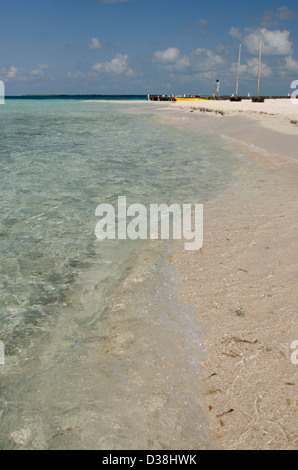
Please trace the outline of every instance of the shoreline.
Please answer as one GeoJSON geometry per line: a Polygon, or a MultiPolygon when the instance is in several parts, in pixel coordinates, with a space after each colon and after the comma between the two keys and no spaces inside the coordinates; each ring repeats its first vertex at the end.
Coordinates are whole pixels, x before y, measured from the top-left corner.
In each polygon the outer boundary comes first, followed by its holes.
{"type": "Polygon", "coordinates": [[[143,107],[153,113],[167,119],[169,124],[172,120],[180,121],[179,126],[184,125],[195,130],[224,135],[242,143],[255,146],[261,149],[265,149],[268,153],[291,156],[298,159],[297,145],[298,141],[298,104],[293,104],[291,100],[273,99],[263,103],[253,103],[249,101],[236,103],[227,101],[195,102],[180,101],[175,103],[159,104],[143,107]],[[287,141],[279,139],[280,134],[287,135],[287,141]]]}
{"type": "Polygon", "coordinates": [[[234,110],[235,103],[215,103],[212,112],[193,108],[193,103],[175,104],[148,102],[139,107],[127,108],[124,112],[134,114],[153,114],[161,125],[222,137],[231,149],[243,162],[243,170],[230,182],[229,186],[204,204],[204,244],[199,252],[184,252],[183,243],[177,242],[168,260],[183,277],[178,293],[183,303],[195,308],[195,320],[203,336],[204,356],[200,362],[201,378],[198,382],[196,397],[207,421],[208,448],[228,450],[296,450],[298,446],[297,425],[297,366],[291,363],[292,342],[298,340],[297,321],[297,247],[297,170],[298,126],[291,123],[298,107],[276,110],[271,114],[264,111],[263,104],[256,104],[261,111],[257,113],[242,109],[234,110]],[[223,115],[219,111],[223,105],[227,107],[223,115]]]}
{"type": "Polygon", "coordinates": [[[273,99],[263,103],[254,103],[247,101],[238,103],[225,101],[198,102],[181,101],[174,103],[152,102],[141,103],[144,105],[137,108],[127,108],[126,113],[141,114],[147,113],[152,114],[163,124],[221,136],[239,145],[244,145],[253,150],[267,154],[269,164],[279,166],[292,161],[298,161],[298,99],[297,105],[292,103],[290,99],[273,99]]]}
{"type": "MultiPolygon", "coordinates": [[[[153,113],[161,125],[176,127],[222,137],[235,153],[240,153],[243,164],[251,167],[251,173],[240,176],[216,197],[204,203],[204,244],[199,252],[185,252],[182,245],[177,243],[175,252],[169,259],[184,279],[179,291],[182,301],[196,307],[198,327],[203,331],[205,355],[200,364],[205,391],[204,397],[198,384],[201,406],[207,417],[207,435],[211,447],[226,450],[293,450],[298,448],[297,421],[297,365],[291,364],[292,342],[298,340],[297,321],[298,296],[296,286],[298,269],[296,255],[298,247],[297,236],[297,212],[298,126],[290,123],[298,113],[298,107],[287,101],[287,108],[266,113],[262,103],[249,104],[260,112],[252,112],[241,108],[241,104],[226,102],[214,102],[212,112],[195,108],[195,104],[181,102],[172,104],[154,103],[129,111],[134,114],[153,113]]],[[[209,108],[209,102],[199,108],[209,108]]]]}
{"type": "Polygon", "coordinates": [[[290,363],[291,343],[298,338],[296,308],[298,297],[295,291],[297,242],[297,164],[298,132],[289,136],[282,125],[276,132],[276,126],[263,125],[264,117],[257,120],[248,115],[240,119],[234,115],[205,117],[198,116],[173,122],[170,117],[184,118],[190,113],[187,105],[180,110],[167,109],[160,113],[167,124],[227,136],[237,148],[241,145],[247,162],[256,168],[257,179],[242,177],[235,181],[218,197],[204,204],[204,245],[198,254],[186,253],[179,245],[170,260],[183,277],[184,281],[179,293],[184,302],[195,305],[197,312],[197,322],[204,327],[205,358],[200,362],[206,389],[202,406],[208,417],[208,438],[216,448],[228,450],[256,449],[261,450],[298,449],[298,438],[296,428],[297,410],[297,366],[290,363]]]}

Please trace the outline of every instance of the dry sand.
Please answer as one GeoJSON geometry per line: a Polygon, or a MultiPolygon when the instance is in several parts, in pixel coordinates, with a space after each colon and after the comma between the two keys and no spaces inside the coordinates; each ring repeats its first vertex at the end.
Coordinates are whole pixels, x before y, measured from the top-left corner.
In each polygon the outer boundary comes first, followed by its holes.
{"type": "Polygon", "coordinates": [[[298,107],[287,100],[271,101],[265,104],[218,102],[203,104],[204,108],[213,108],[214,114],[192,109],[199,106],[195,103],[177,103],[157,108],[164,123],[217,133],[231,138],[230,144],[237,145],[245,155],[245,163],[253,166],[252,176],[240,175],[219,197],[204,204],[204,244],[200,252],[185,252],[179,245],[170,260],[185,278],[180,294],[183,300],[196,306],[198,321],[205,332],[205,357],[201,364],[206,387],[203,406],[209,418],[208,433],[213,446],[222,449],[298,449],[297,425],[298,399],[297,394],[298,366],[291,363],[292,341],[298,340],[297,321],[297,269],[298,127],[291,122],[298,116],[298,107]]]}
{"type": "Polygon", "coordinates": [[[268,171],[260,172],[256,182],[239,180],[216,199],[204,204],[204,244],[199,253],[185,252],[179,247],[171,260],[185,279],[180,294],[184,301],[195,305],[198,313],[198,322],[204,327],[206,354],[202,364],[206,387],[204,408],[209,415],[209,437],[216,447],[227,449],[297,449],[297,365],[293,365],[290,360],[292,341],[298,339],[297,322],[297,183],[291,175],[277,175],[268,171]]]}
{"type": "Polygon", "coordinates": [[[204,112],[213,112],[219,115],[244,117],[256,120],[261,121],[262,125],[276,131],[281,131],[287,134],[291,134],[298,135],[298,99],[268,99],[263,103],[254,103],[250,100],[243,100],[240,102],[231,102],[227,100],[193,101],[179,101],[174,103],[171,107],[185,110],[200,109],[204,112]]]}

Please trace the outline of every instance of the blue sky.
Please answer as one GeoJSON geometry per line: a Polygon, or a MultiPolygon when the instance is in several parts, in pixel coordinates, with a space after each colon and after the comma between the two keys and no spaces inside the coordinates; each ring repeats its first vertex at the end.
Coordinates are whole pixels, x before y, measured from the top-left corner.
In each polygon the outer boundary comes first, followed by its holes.
{"type": "Polygon", "coordinates": [[[298,79],[298,8],[297,0],[251,0],[247,2],[236,1],[160,0],[1,0],[0,11],[0,78],[5,84],[7,95],[33,94],[86,93],[106,94],[189,93],[213,94],[216,79],[221,80],[221,94],[232,94],[235,90],[236,75],[239,45],[242,44],[241,68],[239,94],[256,93],[258,52],[260,39],[263,43],[261,94],[289,94],[291,81],[298,79]]]}

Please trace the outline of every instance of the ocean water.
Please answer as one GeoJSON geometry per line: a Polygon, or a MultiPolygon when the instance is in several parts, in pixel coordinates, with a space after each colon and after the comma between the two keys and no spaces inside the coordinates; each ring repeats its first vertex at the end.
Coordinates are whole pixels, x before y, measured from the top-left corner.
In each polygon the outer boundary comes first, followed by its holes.
{"type": "Polygon", "coordinates": [[[0,161],[1,183],[0,221],[0,339],[5,344],[5,365],[0,365],[0,449],[197,449],[206,447],[206,419],[199,406],[200,382],[200,359],[203,353],[203,339],[194,308],[181,302],[175,292],[182,278],[166,260],[173,247],[171,241],[135,240],[97,240],[94,233],[96,224],[95,209],[101,202],[116,205],[118,196],[126,196],[128,204],[177,203],[202,204],[227,186],[243,163],[221,138],[160,125],[150,113],[132,114],[128,108],[143,106],[139,103],[93,103],[71,100],[8,100],[0,109],[0,161]]]}

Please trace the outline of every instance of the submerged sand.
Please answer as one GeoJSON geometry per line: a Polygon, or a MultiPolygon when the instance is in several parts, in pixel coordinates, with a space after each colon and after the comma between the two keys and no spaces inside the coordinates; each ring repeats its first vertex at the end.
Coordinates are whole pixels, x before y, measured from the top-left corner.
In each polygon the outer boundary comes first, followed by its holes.
{"type": "Polygon", "coordinates": [[[180,102],[159,111],[166,123],[220,134],[232,138],[231,142],[241,146],[247,164],[252,164],[257,171],[257,178],[240,177],[215,199],[204,204],[204,244],[200,252],[185,252],[179,245],[171,260],[185,278],[180,294],[183,300],[196,305],[198,321],[205,331],[205,358],[201,363],[206,386],[203,406],[209,418],[208,430],[209,438],[216,449],[298,449],[297,424],[298,403],[297,398],[298,366],[291,363],[292,341],[298,340],[297,321],[298,292],[297,287],[298,272],[297,257],[298,247],[297,230],[298,222],[297,211],[298,127],[291,122],[298,113],[298,107],[289,102],[278,105],[278,100],[261,110],[270,110],[270,115],[256,113],[261,104],[245,103],[214,102],[213,112],[225,110],[224,115],[218,113],[211,117],[206,117],[206,111],[192,109],[194,104],[180,102]]]}

